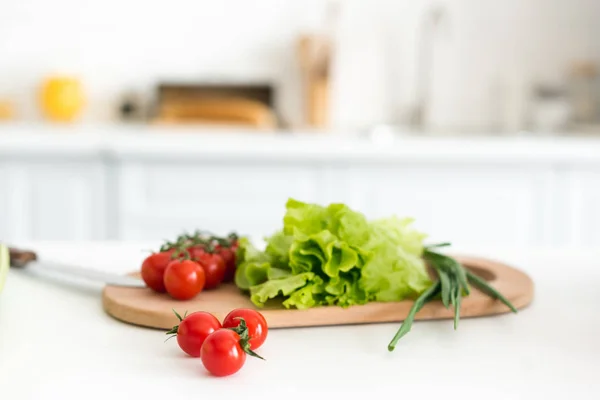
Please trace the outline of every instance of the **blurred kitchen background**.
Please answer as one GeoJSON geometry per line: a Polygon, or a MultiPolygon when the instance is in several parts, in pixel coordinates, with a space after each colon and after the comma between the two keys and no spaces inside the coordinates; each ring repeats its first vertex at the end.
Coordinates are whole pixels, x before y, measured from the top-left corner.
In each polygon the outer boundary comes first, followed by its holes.
{"type": "Polygon", "coordinates": [[[600,0],[336,0],[174,0],[169,2],[60,0],[2,0],[0,7],[0,240],[12,242],[39,240],[159,240],[199,228],[225,233],[233,230],[260,238],[279,228],[287,197],[323,203],[345,202],[373,218],[393,214],[415,218],[415,226],[429,233],[432,238],[469,246],[488,244],[528,246],[600,246],[600,0]]]}

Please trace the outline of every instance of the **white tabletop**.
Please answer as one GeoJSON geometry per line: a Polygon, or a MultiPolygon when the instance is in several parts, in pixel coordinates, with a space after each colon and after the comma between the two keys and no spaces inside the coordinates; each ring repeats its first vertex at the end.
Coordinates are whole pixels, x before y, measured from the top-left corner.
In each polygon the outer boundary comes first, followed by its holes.
{"type": "MultiPolygon", "coordinates": [[[[165,335],[161,331],[131,326],[112,319],[101,308],[101,285],[56,281],[20,271],[11,271],[0,299],[0,399],[127,399],[204,398],[206,392],[227,398],[281,399],[303,397],[340,399],[353,394],[399,399],[541,399],[548,395],[566,395],[589,399],[600,399],[600,311],[600,250],[533,250],[480,249],[472,254],[503,260],[531,273],[536,286],[535,303],[518,314],[461,320],[458,332],[454,332],[449,321],[417,322],[392,354],[385,348],[399,325],[395,323],[370,325],[272,330],[260,352],[268,360],[249,359],[241,372],[226,378],[214,378],[205,373],[200,361],[183,355],[174,340],[164,343],[165,335]]],[[[135,270],[152,244],[86,243],[32,243],[42,259],[68,262],[118,272],[135,270]]]]}

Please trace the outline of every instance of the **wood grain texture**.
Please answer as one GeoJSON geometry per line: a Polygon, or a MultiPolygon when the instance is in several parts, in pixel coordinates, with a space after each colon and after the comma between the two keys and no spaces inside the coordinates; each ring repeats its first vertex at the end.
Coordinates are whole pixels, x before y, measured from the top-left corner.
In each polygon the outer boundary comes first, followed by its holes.
{"type": "MultiPolygon", "coordinates": [[[[221,320],[234,308],[257,308],[232,284],[228,284],[211,291],[204,291],[195,298],[188,301],[173,300],[166,294],[155,293],[149,289],[142,289],[108,286],[103,290],[103,307],[108,314],[121,321],[137,325],[153,328],[168,329],[177,324],[177,319],[173,313],[172,308],[180,312],[208,311],[221,320]]],[[[412,301],[387,303],[374,303],[346,308],[336,307],[321,307],[305,310],[265,308],[260,310],[267,320],[270,328],[281,328],[389,322],[397,322],[405,319],[412,305],[412,301]]],[[[466,267],[485,279],[508,299],[518,309],[524,308],[532,302],[534,293],[534,284],[530,277],[521,271],[500,262],[476,257],[454,256],[466,267]]],[[[471,294],[463,299],[461,309],[461,318],[485,316],[511,312],[506,306],[473,288],[471,294]]],[[[454,318],[452,309],[445,309],[439,300],[426,304],[416,316],[417,320],[454,318]]]]}

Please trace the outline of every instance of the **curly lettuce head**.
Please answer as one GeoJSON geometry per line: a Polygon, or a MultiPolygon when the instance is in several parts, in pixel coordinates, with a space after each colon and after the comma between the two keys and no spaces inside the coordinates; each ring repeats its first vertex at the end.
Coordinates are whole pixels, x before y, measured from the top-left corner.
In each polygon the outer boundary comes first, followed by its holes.
{"type": "Polygon", "coordinates": [[[267,239],[265,251],[258,251],[246,240],[242,240],[238,252],[238,267],[235,279],[237,286],[250,292],[251,301],[258,306],[264,306],[270,299],[280,298],[284,307],[301,309],[324,305],[336,305],[344,307],[374,301],[398,301],[419,295],[431,283],[421,256],[425,235],[412,228],[412,220],[394,217],[369,221],[360,213],[343,204],[334,203],[325,207],[290,199],[287,203],[282,229],[267,239]]]}

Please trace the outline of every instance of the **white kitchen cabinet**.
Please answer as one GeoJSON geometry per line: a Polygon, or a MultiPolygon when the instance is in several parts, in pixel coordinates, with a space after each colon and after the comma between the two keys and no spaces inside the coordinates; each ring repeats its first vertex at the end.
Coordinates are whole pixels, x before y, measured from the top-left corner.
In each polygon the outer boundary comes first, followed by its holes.
{"type": "Polygon", "coordinates": [[[198,228],[223,233],[233,230],[259,237],[270,234],[281,226],[285,203],[289,196],[305,201],[322,203],[343,202],[373,218],[394,216],[415,218],[415,228],[428,233],[430,241],[451,241],[455,244],[542,245],[552,239],[554,202],[553,177],[550,169],[542,167],[500,166],[480,164],[466,165],[442,165],[382,163],[340,163],[333,165],[324,162],[307,164],[283,163],[261,163],[175,162],[147,159],[123,162],[118,166],[119,220],[118,237],[124,239],[147,240],[166,239],[182,232],[198,228]]]}
{"type": "Polygon", "coordinates": [[[403,137],[389,143],[359,138],[312,134],[201,133],[191,128],[133,126],[77,128],[85,133],[71,135],[67,127],[53,131],[45,127],[33,134],[26,127],[7,127],[4,135],[0,134],[0,240],[169,240],[181,232],[204,229],[223,234],[232,230],[259,238],[281,227],[286,199],[293,197],[303,201],[320,203],[343,202],[373,218],[395,215],[415,218],[414,227],[429,234],[429,242],[449,241],[459,247],[472,248],[482,245],[522,246],[600,246],[600,141],[593,138],[451,138],[403,137]]]}
{"type": "Polygon", "coordinates": [[[223,234],[235,230],[244,234],[260,236],[268,233],[280,226],[286,200],[290,197],[304,198],[308,201],[317,201],[318,171],[310,166],[299,164],[240,163],[156,161],[123,161],[118,167],[118,191],[119,239],[157,239],[170,238],[184,231],[204,229],[223,234]]]}
{"type": "Polygon", "coordinates": [[[559,188],[565,199],[564,209],[566,213],[565,224],[564,228],[566,232],[566,242],[571,245],[600,246],[600,168],[587,168],[578,167],[569,169],[565,173],[567,179],[563,180],[563,186],[559,188]]]}
{"type": "Polygon", "coordinates": [[[58,159],[33,159],[21,158],[17,160],[8,160],[0,163],[0,173],[3,184],[0,193],[0,202],[3,212],[0,216],[3,222],[0,233],[3,239],[9,241],[32,240],[88,240],[104,238],[105,210],[104,169],[100,162],[80,161],[66,161],[58,159]]]}
{"type": "Polygon", "coordinates": [[[565,244],[597,245],[600,241],[600,199],[598,170],[574,170],[562,176],[546,166],[448,165],[377,163],[372,164],[330,163],[208,162],[177,162],[170,160],[132,159],[101,163],[93,162],[24,162],[3,164],[0,173],[7,186],[0,192],[1,218],[6,222],[0,229],[3,237],[18,240],[83,240],[104,238],[122,240],[156,240],[169,239],[182,232],[204,229],[223,234],[233,230],[256,237],[268,235],[281,226],[285,202],[290,196],[303,201],[322,203],[343,202],[373,218],[393,215],[415,218],[414,227],[428,233],[430,242],[449,241],[458,246],[488,245],[525,246],[565,244]]]}
{"type": "Polygon", "coordinates": [[[204,229],[223,234],[233,230],[256,237],[270,234],[281,226],[285,203],[289,197],[317,203],[343,202],[373,218],[393,215],[415,218],[414,227],[428,233],[430,242],[449,241],[459,246],[488,245],[524,246],[547,245],[599,245],[600,238],[600,169],[587,166],[567,169],[554,169],[551,164],[528,165],[395,163],[257,162],[178,161],[170,159],[135,158],[67,161],[54,159],[0,162],[0,178],[3,183],[0,193],[0,234],[3,240],[89,240],[93,239],[148,240],[169,239],[182,232],[204,229]]]}
{"type": "Polygon", "coordinates": [[[392,215],[414,218],[414,227],[428,233],[430,241],[442,241],[505,245],[541,245],[548,236],[547,228],[552,207],[552,176],[548,169],[478,164],[466,165],[434,165],[413,163],[394,165],[370,165],[337,170],[329,178],[332,188],[329,200],[347,202],[373,219],[392,215]]]}

